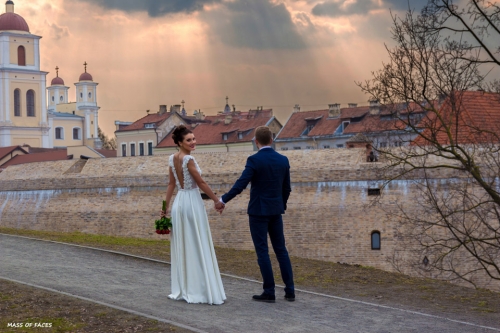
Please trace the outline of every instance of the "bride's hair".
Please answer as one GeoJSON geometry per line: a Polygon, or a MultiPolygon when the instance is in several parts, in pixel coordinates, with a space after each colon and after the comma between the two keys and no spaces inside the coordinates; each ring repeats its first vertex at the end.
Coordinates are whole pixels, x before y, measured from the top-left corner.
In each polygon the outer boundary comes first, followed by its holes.
{"type": "Polygon", "coordinates": [[[179,143],[183,141],[185,136],[190,133],[192,133],[192,131],[185,126],[183,125],[179,125],[181,126],[176,127],[172,134],[172,139],[173,139],[175,144],[179,146],[179,143]]]}

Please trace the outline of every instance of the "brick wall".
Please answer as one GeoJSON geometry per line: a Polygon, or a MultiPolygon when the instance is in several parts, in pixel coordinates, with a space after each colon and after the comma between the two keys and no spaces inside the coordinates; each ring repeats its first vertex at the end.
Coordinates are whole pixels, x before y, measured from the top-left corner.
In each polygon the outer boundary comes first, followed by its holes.
{"type": "MultiPolygon", "coordinates": [[[[77,161],[44,162],[10,167],[0,174],[0,225],[6,227],[61,231],[79,231],[89,233],[151,238],[160,238],[153,229],[168,182],[167,172],[168,156],[148,156],[144,157],[88,160],[80,173],[68,172],[77,161]]],[[[378,205],[372,205],[373,197],[368,195],[367,188],[377,188],[381,183],[378,179],[380,163],[364,163],[365,148],[283,152],[289,158],[292,170],[292,191],[284,219],[287,244],[291,255],[337,262],[355,263],[394,271],[391,259],[398,247],[397,222],[387,217],[387,212],[398,203],[413,207],[415,200],[412,181],[395,181],[386,189],[378,205]],[[381,232],[381,250],[371,250],[371,234],[374,230],[381,232]]],[[[214,241],[217,246],[241,249],[252,249],[253,245],[249,234],[247,210],[249,191],[245,190],[241,195],[231,201],[221,216],[213,210],[211,201],[205,201],[214,241]]],[[[239,152],[235,153],[201,153],[195,155],[206,180],[219,195],[225,193],[239,176],[250,153],[239,152]]],[[[419,207],[414,207],[417,215],[419,207]]]]}

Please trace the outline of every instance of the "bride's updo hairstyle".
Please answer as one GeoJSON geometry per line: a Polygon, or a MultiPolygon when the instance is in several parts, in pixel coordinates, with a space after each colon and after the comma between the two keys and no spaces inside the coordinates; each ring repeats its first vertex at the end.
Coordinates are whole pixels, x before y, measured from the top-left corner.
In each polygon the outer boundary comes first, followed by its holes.
{"type": "Polygon", "coordinates": [[[185,126],[183,125],[179,125],[181,126],[176,127],[172,134],[172,139],[173,139],[175,144],[179,146],[179,143],[183,141],[185,136],[190,133],[192,133],[192,131],[185,126]]]}

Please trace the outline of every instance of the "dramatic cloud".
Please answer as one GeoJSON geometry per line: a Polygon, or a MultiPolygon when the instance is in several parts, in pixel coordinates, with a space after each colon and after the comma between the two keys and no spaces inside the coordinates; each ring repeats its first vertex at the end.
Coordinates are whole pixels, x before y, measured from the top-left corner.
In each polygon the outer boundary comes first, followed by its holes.
{"type": "Polygon", "coordinates": [[[184,12],[188,13],[203,10],[205,4],[211,4],[220,2],[222,0],[78,0],[85,2],[92,3],[108,9],[116,9],[128,12],[147,12],[150,17],[158,17],[173,13],[179,13],[184,12]]]}
{"type": "Polygon", "coordinates": [[[381,5],[378,1],[366,0],[358,0],[354,2],[343,0],[338,1],[328,1],[320,3],[314,6],[312,10],[312,13],[317,16],[323,16],[336,17],[354,15],[367,15],[371,10],[378,9],[406,10],[409,8],[419,10],[427,3],[427,0],[385,0],[381,5]]]}
{"type": "Polygon", "coordinates": [[[301,49],[306,47],[304,42],[292,20],[291,14],[283,3],[279,4],[274,4],[267,0],[235,0],[237,1],[229,2],[218,10],[212,12],[206,16],[208,22],[213,28],[216,34],[224,44],[237,48],[266,49],[301,49]]]}

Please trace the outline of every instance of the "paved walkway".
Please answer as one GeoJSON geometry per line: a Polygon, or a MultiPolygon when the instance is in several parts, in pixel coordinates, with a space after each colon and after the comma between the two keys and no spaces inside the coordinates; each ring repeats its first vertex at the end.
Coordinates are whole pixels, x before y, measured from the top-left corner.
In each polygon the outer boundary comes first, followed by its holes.
{"type": "Polygon", "coordinates": [[[0,234],[0,278],[23,283],[71,295],[191,329],[196,332],[315,332],[341,333],[348,332],[414,332],[467,333],[500,332],[500,325],[496,328],[451,320],[445,318],[346,299],[299,291],[296,302],[288,302],[282,299],[283,290],[277,290],[278,299],[275,305],[250,301],[251,295],[259,292],[261,286],[252,281],[223,275],[223,282],[228,299],[224,305],[218,306],[191,304],[167,299],[170,280],[170,266],[164,263],[140,259],[93,249],[0,234]]]}

